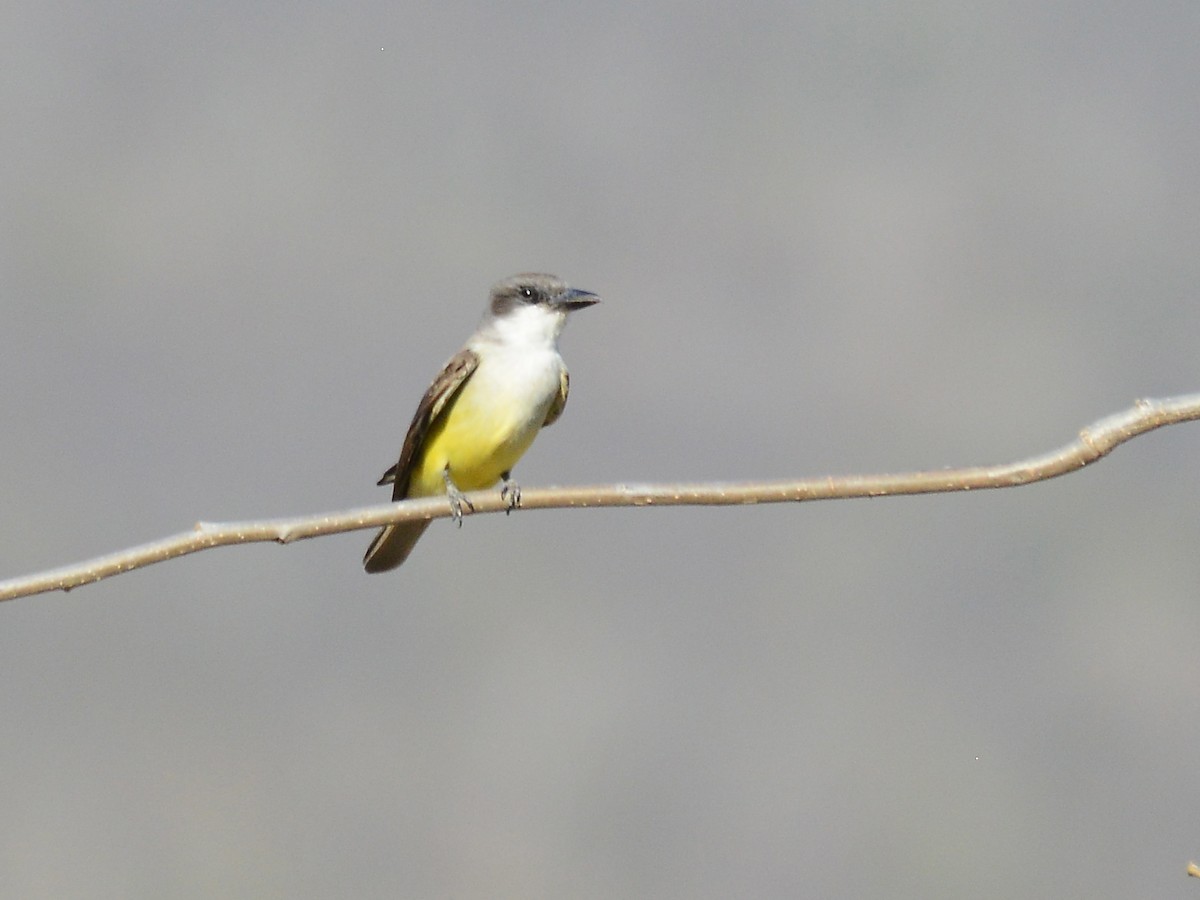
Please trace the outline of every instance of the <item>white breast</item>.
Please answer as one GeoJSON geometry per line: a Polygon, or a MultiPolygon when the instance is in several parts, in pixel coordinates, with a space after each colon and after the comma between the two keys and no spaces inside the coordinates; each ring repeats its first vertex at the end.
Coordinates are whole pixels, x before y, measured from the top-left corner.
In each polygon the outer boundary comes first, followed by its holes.
{"type": "Polygon", "coordinates": [[[467,386],[470,404],[490,410],[486,417],[500,416],[508,420],[507,430],[518,432],[540,428],[550,404],[559,391],[563,363],[557,351],[551,348],[515,348],[493,345],[481,349],[479,366],[467,386]]]}

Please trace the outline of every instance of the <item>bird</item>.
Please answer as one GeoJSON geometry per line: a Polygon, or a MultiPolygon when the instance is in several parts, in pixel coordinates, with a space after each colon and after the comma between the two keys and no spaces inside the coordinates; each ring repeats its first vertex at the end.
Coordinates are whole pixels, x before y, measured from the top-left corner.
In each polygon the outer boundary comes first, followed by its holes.
{"type": "MultiPolygon", "coordinates": [[[[386,471],[377,484],[393,486],[393,501],[447,494],[454,520],[461,526],[463,507],[472,508],[463,492],[486,489],[502,481],[501,495],[512,509],[520,504],[520,487],[512,478],[512,468],[531,445],[539,430],[554,423],[561,415],[568,399],[569,375],[558,349],[558,340],[569,314],[597,303],[602,299],[592,292],[573,288],[555,275],[524,272],[498,282],[491,288],[488,307],[476,331],[444,366],[421,399],[407,431],[397,463],[386,471]]],[[[431,521],[425,520],[384,525],[367,549],[362,563],[367,573],[393,570],[404,562],[431,521]]]]}

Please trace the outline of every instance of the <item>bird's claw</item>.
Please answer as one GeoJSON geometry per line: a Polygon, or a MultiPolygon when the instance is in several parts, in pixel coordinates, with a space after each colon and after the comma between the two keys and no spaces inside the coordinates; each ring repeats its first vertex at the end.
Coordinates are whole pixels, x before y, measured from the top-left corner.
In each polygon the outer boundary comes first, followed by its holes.
{"type": "Polygon", "coordinates": [[[521,490],[519,484],[510,478],[506,472],[501,490],[501,498],[507,502],[506,511],[506,515],[510,513],[520,506],[521,496],[521,490]]]}
{"type": "Polygon", "coordinates": [[[475,509],[472,503],[460,489],[455,485],[446,470],[443,475],[447,491],[447,496],[451,509],[451,516],[454,523],[461,528],[465,507],[468,511],[473,513],[475,509]]]}

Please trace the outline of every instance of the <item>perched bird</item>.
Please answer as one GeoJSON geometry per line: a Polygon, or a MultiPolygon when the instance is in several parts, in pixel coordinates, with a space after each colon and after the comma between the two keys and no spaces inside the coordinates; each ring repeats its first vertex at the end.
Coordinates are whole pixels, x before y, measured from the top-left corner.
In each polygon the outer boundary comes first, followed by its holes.
{"type": "MultiPolygon", "coordinates": [[[[423,396],[407,432],[398,462],[385,473],[378,484],[393,484],[393,500],[447,494],[455,520],[461,524],[462,506],[470,506],[462,492],[483,489],[503,480],[502,495],[512,508],[519,504],[519,487],[511,478],[512,468],[529,447],[540,429],[558,420],[568,399],[569,376],[556,344],[570,312],[598,303],[601,298],[589,292],[572,288],[553,275],[526,273],[503,280],[492,287],[489,307],[477,330],[448,362],[423,396]]],[[[362,561],[368,574],[390,570],[402,564],[429,524],[429,520],[386,525],[370,544],[362,561]]]]}

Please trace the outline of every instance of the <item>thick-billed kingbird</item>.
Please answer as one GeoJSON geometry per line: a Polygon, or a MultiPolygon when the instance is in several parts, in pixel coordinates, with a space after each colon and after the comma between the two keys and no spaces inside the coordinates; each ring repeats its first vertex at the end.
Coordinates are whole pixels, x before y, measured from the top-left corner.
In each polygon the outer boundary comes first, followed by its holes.
{"type": "MultiPolygon", "coordinates": [[[[568,398],[569,376],[556,344],[570,312],[600,302],[596,294],[572,288],[553,275],[526,273],[501,281],[492,288],[489,308],[477,330],[448,362],[421,399],[408,430],[398,462],[385,473],[378,484],[393,484],[393,500],[447,494],[455,520],[461,524],[464,491],[481,490],[503,480],[502,495],[512,508],[519,504],[519,488],[511,477],[512,468],[530,446],[540,428],[550,425],[560,417],[568,398]]],[[[370,544],[363,561],[366,572],[375,573],[401,566],[429,524],[429,520],[386,525],[370,544]]]]}

